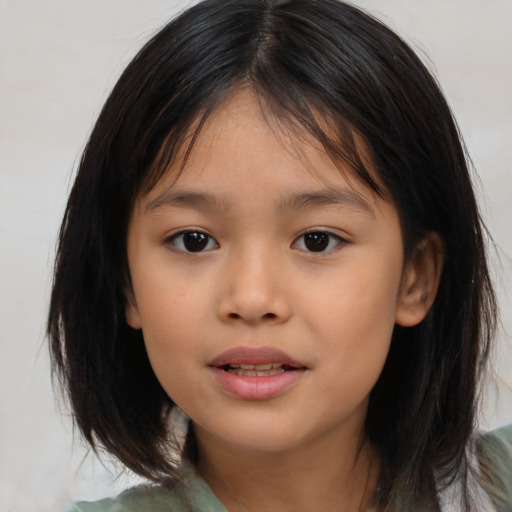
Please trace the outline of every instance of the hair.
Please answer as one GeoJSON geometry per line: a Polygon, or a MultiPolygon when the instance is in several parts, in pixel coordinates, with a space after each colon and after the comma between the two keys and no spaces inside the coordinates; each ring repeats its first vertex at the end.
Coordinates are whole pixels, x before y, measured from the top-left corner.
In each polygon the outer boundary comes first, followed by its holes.
{"type": "Polygon", "coordinates": [[[443,244],[444,266],[435,302],[424,321],[412,328],[395,327],[385,368],[370,395],[365,434],[378,455],[381,471],[375,499],[380,506],[401,510],[438,510],[441,492],[457,480],[462,486],[462,508],[470,510],[468,447],[475,428],[479,383],[487,360],[496,322],[496,305],[486,259],[485,232],[472,187],[468,161],[458,128],[435,79],[408,45],[382,23],[353,6],[334,0],[207,0],[197,4],[163,27],[138,53],[120,77],[101,112],[81,158],[60,231],[48,325],[53,370],[70,399],[75,421],[86,440],[96,449],[103,448],[135,472],[161,484],[177,478],[178,472],[168,454],[173,435],[168,426],[168,416],[175,405],[156,379],[149,362],[141,332],[131,329],[124,320],[125,292],[130,285],[126,251],[126,237],[132,207],[139,194],[147,193],[166,171],[179,150],[185,147],[185,161],[204,123],[219,105],[242,87],[249,87],[259,99],[263,110],[285,126],[315,136],[335,162],[349,162],[352,174],[396,206],[401,220],[406,261],[416,244],[432,231],[438,234],[443,244]],[[362,157],[361,140],[370,158],[362,157]]]}

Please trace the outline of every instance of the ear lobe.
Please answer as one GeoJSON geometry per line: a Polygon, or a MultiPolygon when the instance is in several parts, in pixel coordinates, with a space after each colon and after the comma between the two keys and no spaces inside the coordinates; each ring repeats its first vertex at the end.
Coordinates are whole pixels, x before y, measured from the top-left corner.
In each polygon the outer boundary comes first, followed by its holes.
{"type": "Polygon", "coordinates": [[[133,291],[131,290],[125,292],[125,318],[128,325],[132,328],[137,330],[142,328],[139,311],[133,291]]]}
{"type": "Polygon", "coordinates": [[[443,245],[438,233],[431,232],[419,242],[405,268],[397,303],[395,322],[404,327],[410,327],[418,324],[424,319],[435,300],[443,268],[443,245]]]}

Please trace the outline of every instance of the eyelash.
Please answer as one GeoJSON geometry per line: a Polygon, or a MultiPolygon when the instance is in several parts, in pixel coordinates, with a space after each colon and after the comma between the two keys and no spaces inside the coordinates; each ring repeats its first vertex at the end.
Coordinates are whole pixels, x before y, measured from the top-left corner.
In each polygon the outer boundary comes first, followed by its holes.
{"type": "MultiPolygon", "coordinates": [[[[172,246],[177,250],[184,253],[203,253],[219,247],[218,243],[214,238],[200,230],[187,230],[176,233],[165,240],[165,243],[172,246]],[[190,243],[199,243],[198,250],[194,251],[186,247],[187,241],[183,238],[188,235],[193,235],[196,239],[187,240],[190,243]]],[[[346,240],[328,231],[322,230],[311,230],[302,234],[293,242],[292,246],[302,251],[314,254],[321,254],[335,250],[340,245],[346,243],[346,240]],[[318,244],[327,241],[327,245],[325,249],[320,247],[320,250],[312,250],[308,247],[305,238],[311,236],[310,242],[318,244]],[[298,247],[301,238],[303,241],[303,247],[298,247]]]]}
{"type": "Polygon", "coordinates": [[[214,238],[200,230],[186,230],[177,233],[171,236],[165,240],[166,245],[170,245],[177,250],[184,253],[200,253],[208,251],[219,247],[219,245],[214,238]],[[205,237],[200,241],[206,241],[206,246],[197,251],[189,250],[185,247],[186,242],[183,238],[187,235],[198,235],[201,237],[205,237]],[[215,247],[208,247],[213,242],[215,247]]]}
{"type": "Polygon", "coordinates": [[[318,235],[328,238],[328,244],[326,248],[318,251],[310,250],[305,246],[307,242],[303,243],[305,248],[299,248],[299,250],[314,254],[321,254],[333,251],[340,245],[347,242],[343,238],[328,231],[315,229],[308,231],[300,235],[294,242],[291,246],[297,246],[299,240],[304,240],[306,236],[311,236],[315,235],[317,239],[316,242],[320,241],[318,235]],[[332,245],[334,241],[335,245],[333,247],[332,245]]]}

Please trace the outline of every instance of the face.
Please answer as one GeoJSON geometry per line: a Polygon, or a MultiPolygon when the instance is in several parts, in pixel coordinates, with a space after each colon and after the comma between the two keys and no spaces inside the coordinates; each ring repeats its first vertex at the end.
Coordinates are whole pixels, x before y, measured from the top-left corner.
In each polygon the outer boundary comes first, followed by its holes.
{"type": "Polygon", "coordinates": [[[263,119],[257,102],[247,93],[238,93],[217,110],[201,133],[183,173],[177,178],[173,167],[149,194],[137,200],[128,231],[128,258],[133,288],[126,306],[126,320],[135,329],[141,328],[153,370],[168,395],[191,417],[198,435],[243,448],[274,452],[297,448],[326,436],[356,434],[362,432],[369,394],[380,374],[388,352],[393,326],[405,309],[401,230],[396,208],[375,195],[366,186],[338,169],[315,142],[288,138],[263,119]]]}

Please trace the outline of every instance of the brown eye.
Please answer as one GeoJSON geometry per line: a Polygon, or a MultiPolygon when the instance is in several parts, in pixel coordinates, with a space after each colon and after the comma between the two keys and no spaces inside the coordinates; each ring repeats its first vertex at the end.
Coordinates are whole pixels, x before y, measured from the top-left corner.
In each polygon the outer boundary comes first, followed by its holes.
{"type": "Polygon", "coordinates": [[[294,246],[299,249],[304,251],[320,253],[329,251],[335,248],[343,241],[340,237],[328,232],[318,231],[304,233],[295,243],[294,246]]]}
{"type": "Polygon", "coordinates": [[[326,233],[316,232],[314,233],[309,233],[304,236],[304,243],[307,249],[314,252],[321,252],[326,250],[329,244],[329,237],[326,233]]]}
{"type": "Polygon", "coordinates": [[[172,246],[180,251],[193,253],[206,251],[218,247],[217,243],[211,236],[199,231],[184,231],[172,236],[169,242],[172,246]]]}

